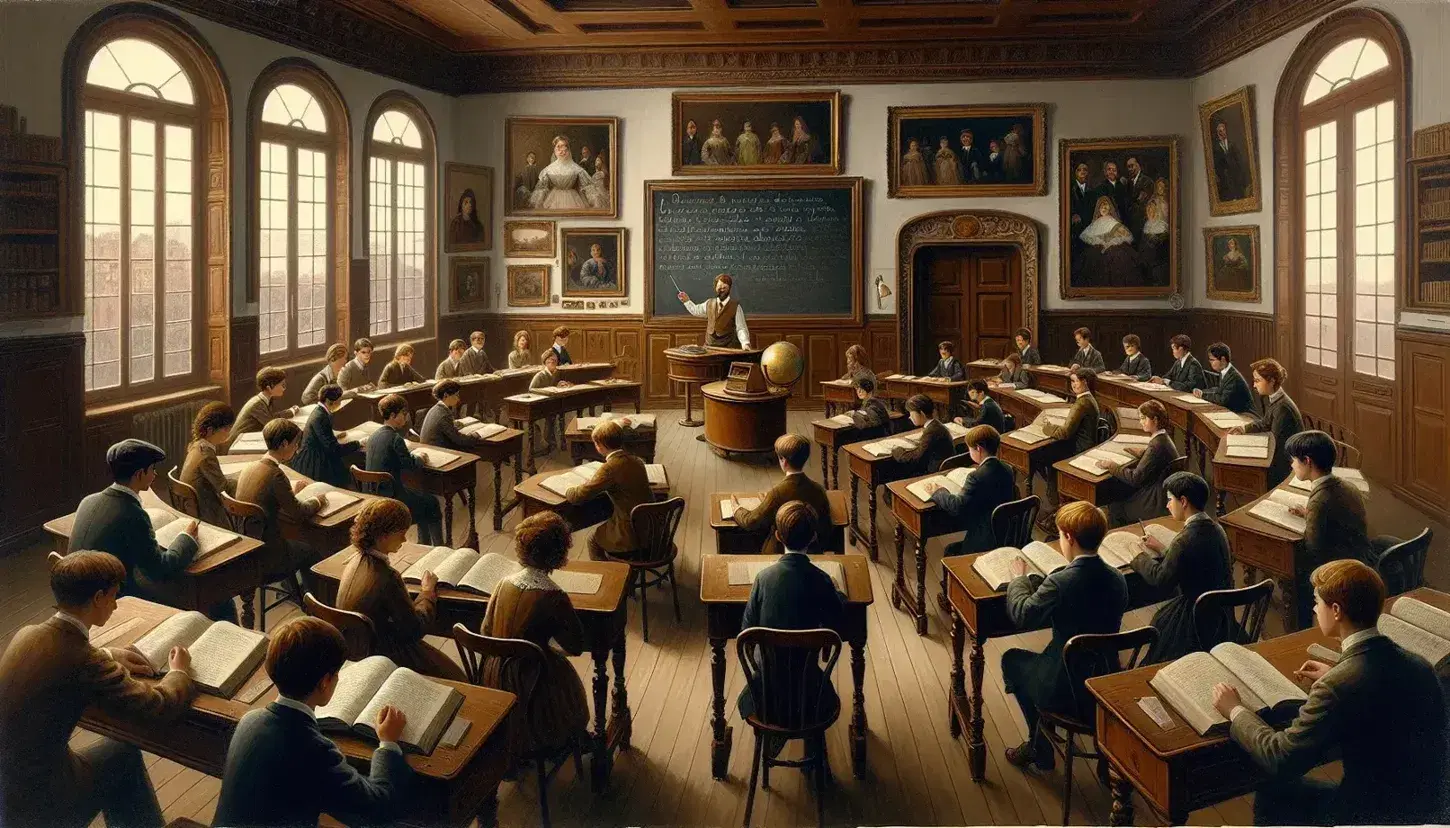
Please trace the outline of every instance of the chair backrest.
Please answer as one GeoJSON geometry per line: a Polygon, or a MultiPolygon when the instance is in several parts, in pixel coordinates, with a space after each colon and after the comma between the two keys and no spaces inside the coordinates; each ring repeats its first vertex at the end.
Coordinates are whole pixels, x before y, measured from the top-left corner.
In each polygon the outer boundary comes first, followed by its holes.
{"type": "Polygon", "coordinates": [[[1205,591],[1196,599],[1193,609],[1193,623],[1199,642],[1219,641],[1223,631],[1220,625],[1225,617],[1231,619],[1232,627],[1226,640],[1246,645],[1257,642],[1262,634],[1269,603],[1273,593],[1274,584],[1271,579],[1265,579],[1258,583],[1244,588],[1205,591]]]}
{"type": "Polygon", "coordinates": [[[191,486],[181,481],[178,476],[180,466],[175,466],[167,474],[169,501],[174,508],[193,518],[199,518],[199,499],[196,490],[191,486]]]}
{"type": "Polygon", "coordinates": [[[523,701],[529,698],[544,667],[544,652],[538,645],[528,640],[496,638],[469,631],[462,623],[454,623],[453,634],[469,683],[481,686],[488,686],[514,693],[523,701]],[[505,682],[485,683],[485,665],[489,659],[499,659],[502,663],[496,675],[509,678],[505,681],[511,686],[496,686],[505,682]]]}
{"type": "Polygon", "coordinates": [[[1333,441],[1336,452],[1335,466],[1345,468],[1358,469],[1362,468],[1362,455],[1359,449],[1349,444],[1336,439],[1333,441]]]}
{"type": "Polygon", "coordinates": [[[55,566],[63,557],[59,552],[51,551],[47,556],[47,566],[49,570],[53,570],[55,566]]]}
{"type": "Polygon", "coordinates": [[[303,598],[303,608],[306,614],[328,622],[338,629],[344,638],[348,660],[356,661],[371,656],[376,648],[376,633],[372,620],[359,612],[344,610],[323,603],[308,591],[303,598]]]}
{"type": "Polygon", "coordinates": [[[1001,504],[994,509],[991,516],[991,525],[995,542],[998,547],[1007,546],[1021,548],[1031,542],[1033,528],[1040,505],[1040,498],[1034,494],[1025,498],[1001,504]]]}
{"type": "Polygon", "coordinates": [[[1158,639],[1158,631],[1149,625],[1138,628],[1109,634],[1079,634],[1069,639],[1064,646],[1062,654],[1065,669],[1070,683],[1075,710],[1088,726],[1092,725],[1091,711],[1093,702],[1083,683],[1086,679],[1133,669],[1141,665],[1151,647],[1158,639]],[[1124,650],[1130,654],[1126,660],[1121,657],[1124,650]]]}
{"type": "Polygon", "coordinates": [[[943,473],[953,469],[970,467],[974,464],[969,453],[963,452],[944,459],[941,463],[938,471],[943,473]]]}
{"type": "Polygon", "coordinates": [[[631,524],[638,547],[638,561],[630,561],[641,566],[663,565],[672,561],[677,553],[677,547],[674,543],[674,538],[685,509],[685,500],[679,496],[665,501],[639,504],[631,510],[631,524]]]}
{"type": "Polygon", "coordinates": [[[1176,457],[1169,465],[1166,469],[1163,476],[1164,481],[1169,476],[1178,472],[1185,471],[1187,467],[1188,457],[1186,455],[1176,457]]]}
{"type": "Polygon", "coordinates": [[[349,472],[359,491],[368,494],[386,496],[391,494],[394,481],[391,473],[368,471],[355,465],[349,465],[349,472]]]}
{"type": "Polygon", "coordinates": [[[1107,425],[1108,433],[1108,439],[1116,435],[1120,427],[1120,423],[1115,410],[1112,406],[1102,406],[1100,409],[1100,429],[1103,422],[1107,425]]]}
{"type": "Polygon", "coordinates": [[[266,514],[261,507],[255,504],[237,500],[225,492],[220,492],[219,496],[224,510],[227,514],[231,531],[255,539],[262,539],[265,529],[266,514]]]}
{"type": "Polygon", "coordinates": [[[838,633],[830,629],[788,630],[752,626],[740,632],[737,638],[737,652],[755,708],[754,724],[785,734],[806,732],[828,726],[839,713],[839,704],[832,706],[827,703],[832,697],[832,675],[842,648],[842,641],[838,633]]]}
{"type": "Polygon", "coordinates": [[[1015,416],[1011,413],[1004,412],[1003,417],[1004,427],[1007,432],[1013,431],[1017,429],[1015,416]]]}
{"type": "Polygon", "coordinates": [[[1386,550],[1375,564],[1391,595],[1399,594],[1424,585],[1424,570],[1428,551],[1433,536],[1431,529],[1426,528],[1418,535],[1386,550]]]}
{"type": "Polygon", "coordinates": [[[1323,431],[1336,441],[1357,447],[1359,443],[1357,434],[1351,430],[1331,420],[1308,413],[1303,413],[1302,418],[1305,429],[1323,431]]]}

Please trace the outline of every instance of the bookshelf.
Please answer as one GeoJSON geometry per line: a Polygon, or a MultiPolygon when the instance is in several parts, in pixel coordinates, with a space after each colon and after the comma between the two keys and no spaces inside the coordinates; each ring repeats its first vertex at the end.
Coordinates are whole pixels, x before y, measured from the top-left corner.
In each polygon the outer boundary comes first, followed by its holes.
{"type": "Polygon", "coordinates": [[[0,315],[8,319],[49,316],[72,312],[65,307],[67,260],[68,181],[59,138],[27,134],[26,122],[14,107],[0,105],[0,315]]]}
{"type": "Polygon", "coordinates": [[[1450,122],[1415,131],[1414,153],[1410,166],[1411,190],[1413,201],[1413,218],[1411,230],[1410,306],[1450,310],[1450,122]]]}

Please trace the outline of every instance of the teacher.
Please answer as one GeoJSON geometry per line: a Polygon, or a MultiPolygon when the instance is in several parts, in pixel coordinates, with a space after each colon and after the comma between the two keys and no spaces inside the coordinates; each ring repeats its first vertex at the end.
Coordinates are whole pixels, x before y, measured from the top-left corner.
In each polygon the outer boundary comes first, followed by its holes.
{"type": "Polygon", "coordinates": [[[716,297],[699,304],[693,303],[685,292],[681,291],[676,295],[690,315],[706,318],[707,326],[706,344],[712,347],[744,349],[750,349],[750,336],[743,309],[732,295],[733,279],[729,274],[720,274],[715,281],[716,297]]]}

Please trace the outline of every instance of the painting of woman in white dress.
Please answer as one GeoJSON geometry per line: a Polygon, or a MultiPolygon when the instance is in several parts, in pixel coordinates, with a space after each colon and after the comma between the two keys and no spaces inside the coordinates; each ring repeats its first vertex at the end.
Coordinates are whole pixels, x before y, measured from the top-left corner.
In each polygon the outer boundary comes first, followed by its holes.
{"type": "Polygon", "coordinates": [[[1138,281],[1139,259],[1133,246],[1134,236],[1119,218],[1117,207],[1111,197],[1104,195],[1097,199],[1094,210],[1094,220],[1081,232],[1080,237],[1085,244],[1082,267],[1086,277],[1092,284],[1115,287],[1133,286],[1138,281]]]}
{"type": "Polygon", "coordinates": [[[520,192],[527,188],[527,197],[511,201],[509,214],[519,216],[618,216],[618,199],[614,183],[617,177],[617,118],[509,118],[506,126],[505,151],[510,177],[523,175],[530,155],[549,161],[533,173],[532,180],[520,181],[520,192]],[[580,151],[585,147],[593,148],[586,161],[580,151]]]}

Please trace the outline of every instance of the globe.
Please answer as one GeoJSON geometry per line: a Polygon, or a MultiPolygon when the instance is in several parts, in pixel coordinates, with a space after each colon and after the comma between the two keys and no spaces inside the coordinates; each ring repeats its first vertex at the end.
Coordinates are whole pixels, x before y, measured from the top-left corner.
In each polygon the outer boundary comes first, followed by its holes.
{"type": "Polygon", "coordinates": [[[804,370],[803,358],[799,350],[792,343],[781,341],[768,346],[761,355],[762,370],[768,382],[775,387],[789,387],[799,380],[804,370]]]}

